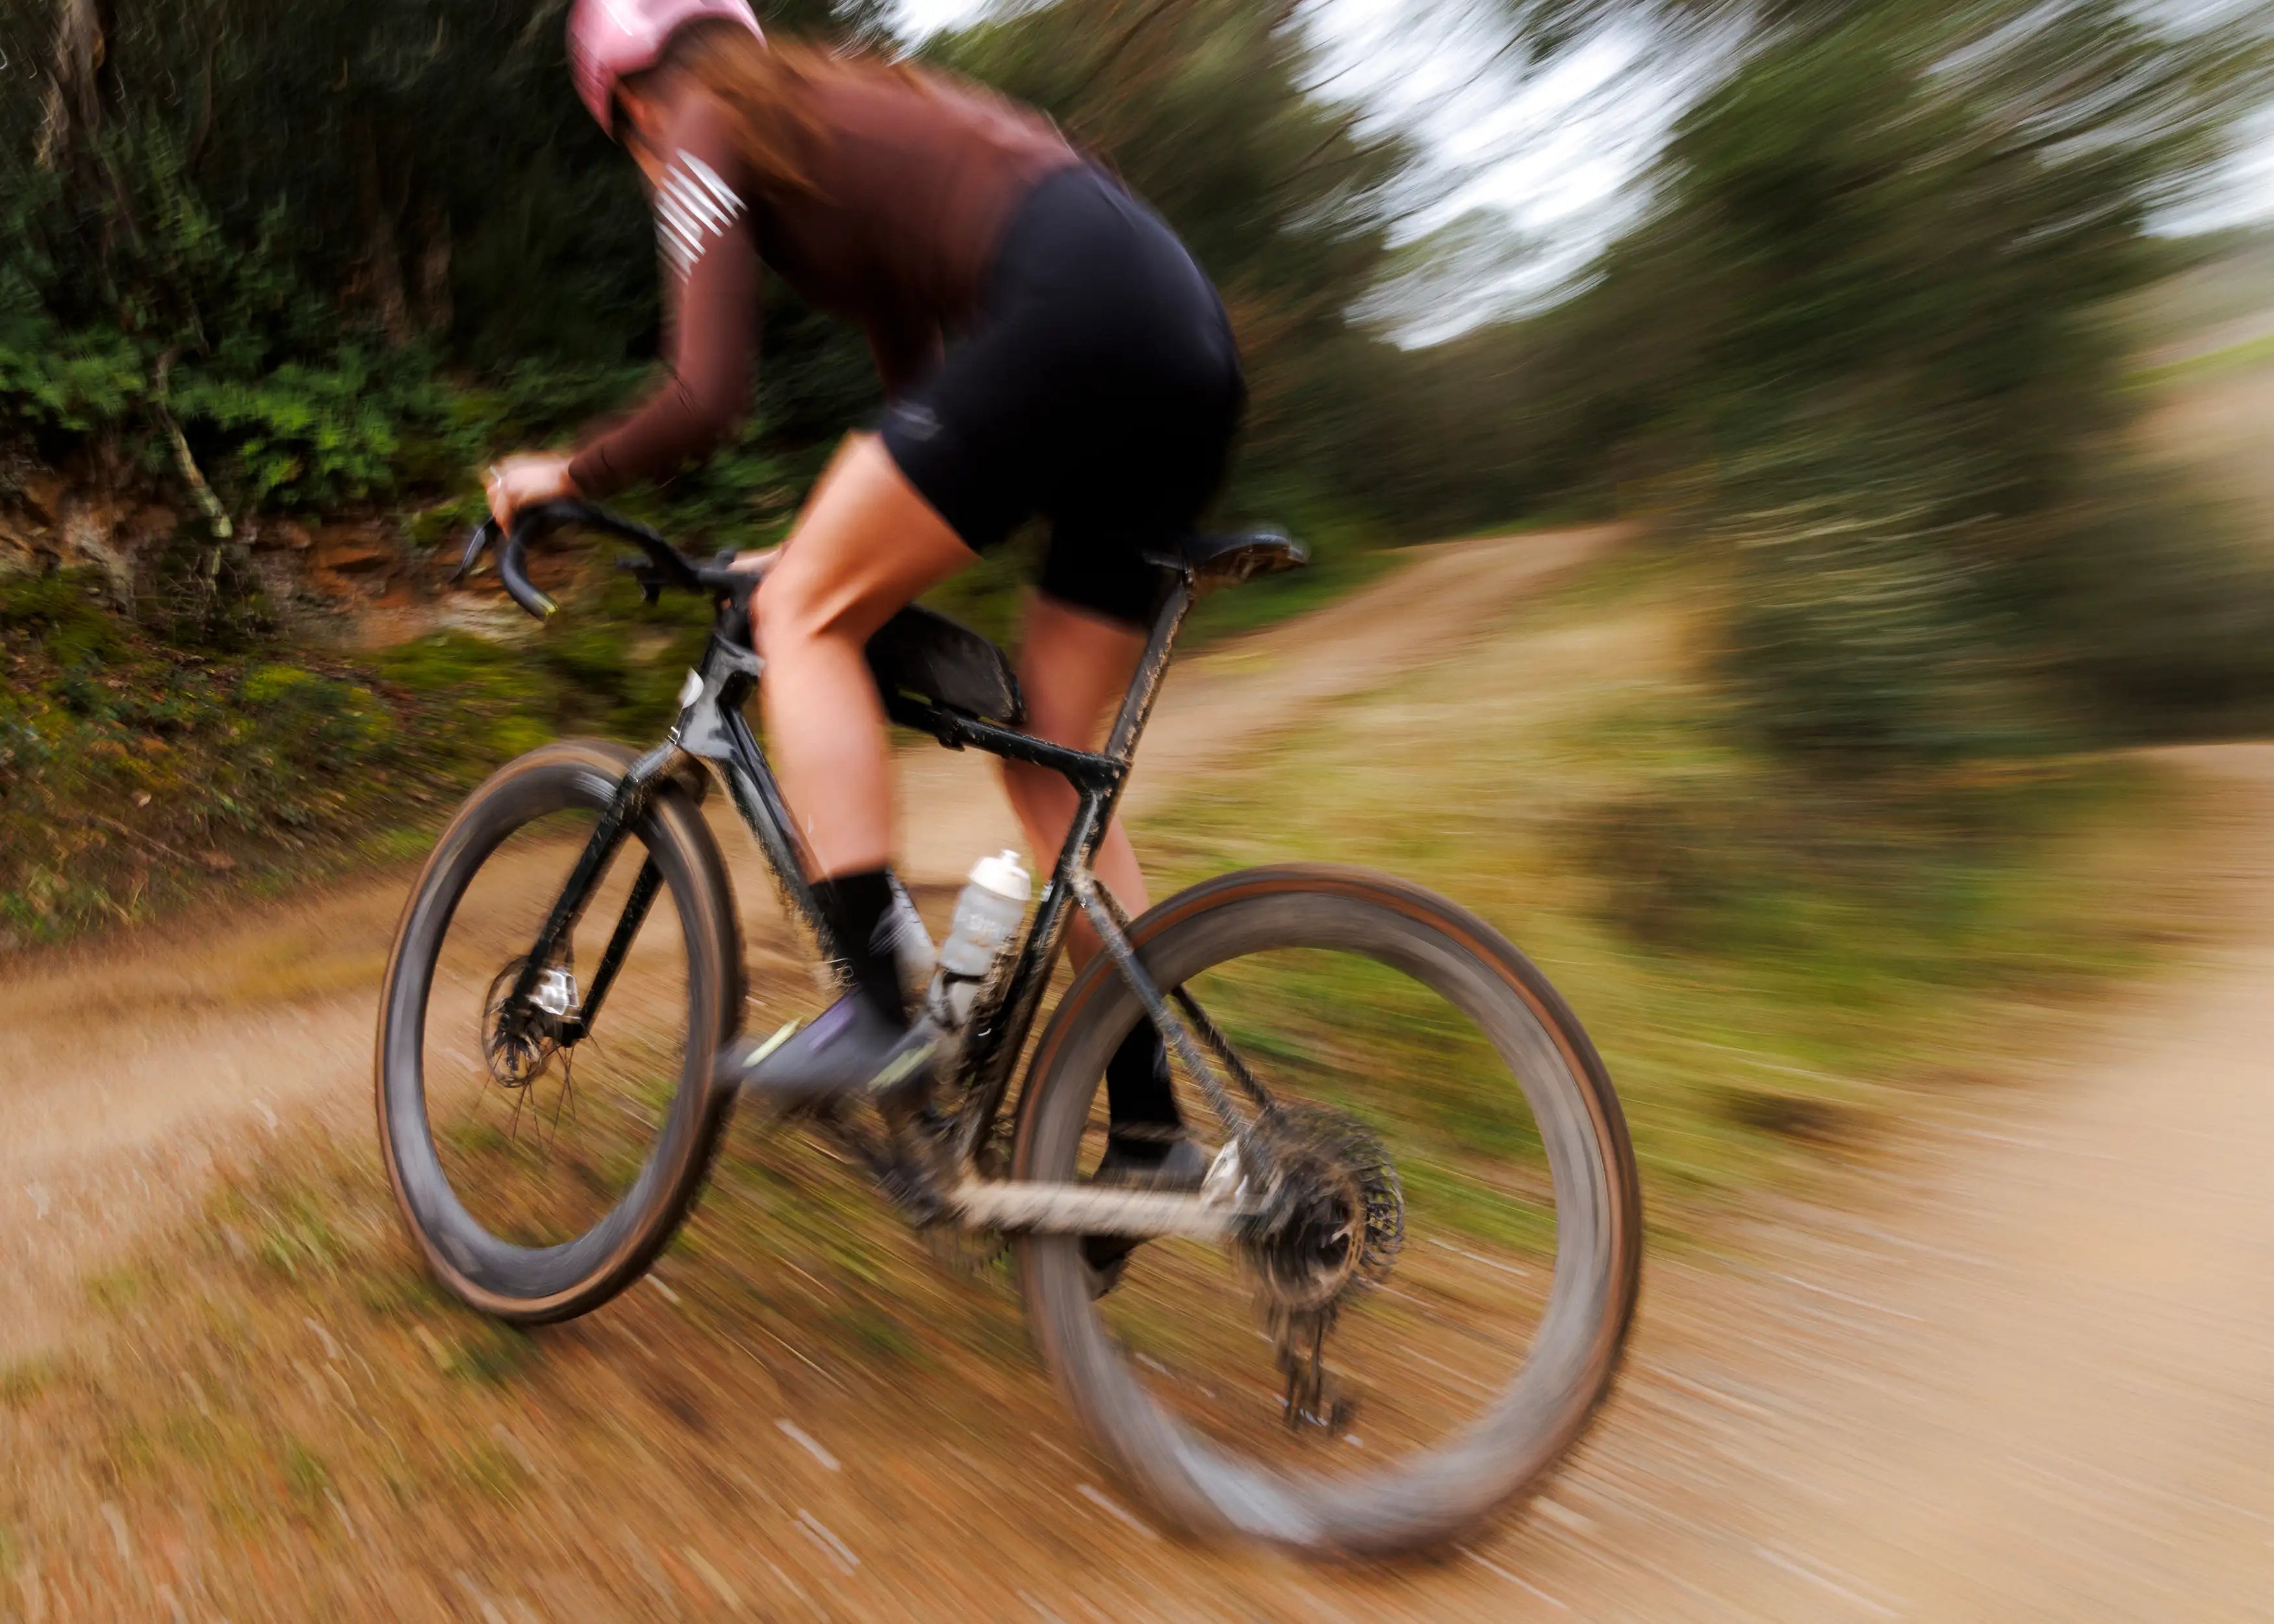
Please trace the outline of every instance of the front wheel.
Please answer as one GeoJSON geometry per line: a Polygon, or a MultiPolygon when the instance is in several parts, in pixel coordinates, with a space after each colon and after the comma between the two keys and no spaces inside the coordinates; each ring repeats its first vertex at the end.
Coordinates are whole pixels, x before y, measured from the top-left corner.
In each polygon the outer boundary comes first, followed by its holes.
{"type": "MultiPolygon", "coordinates": [[[[1271,1229],[1228,1244],[1153,1240],[1102,1297],[1076,1238],[1033,1235],[1020,1242],[1020,1276],[1035,1337],[1065,1395],[1127,1477],[1184,1530],[1260,1539],[1306,1553],[1380,1557],[1440,1545],[1534,1485],[1579,1436],[1612,1383],[1638,1291],[1641,1209],[1631,1147],[1612,1084],[1579,1022],[1532,964],[1483,921],[1434,895],[1376,875],[1296,866],[1230,875],[1178,895],[1136,921],[1131,937],[1156,986],[1184,990],[1215,1035],[1220,1076],[1233,1055],[1272,1103],[1243,1108],[1274,1156],[1279,1188],[1271,1229]]],[[[1075,980],[1037,1049],[1020,1118],[1013,1177],[1058,1183],[1090,1177],[1104,1144],[1103,1069],[1141,1012],[1135,995],[1103,957],[1075,980]]],[[[1213,1145],[1225,1131],[1178,1064],[1178,1104],[1195,1137],[1213,1145]]]]}
{"type": "Polygon", "coordinates": [[[519,1323],[560,1320],[595,1308],[636,1281],[675,1231],[705,1177],[733,1100],[711,1081],[716,1053],[740,1021],[742,971],[735,913],[720,856],[692,797],[674,780],[658,782],[525,1001],[516,997],[528,957],[634,757],[629,748],[599,741],[563,741],[509,763],[472,794],[439,840],[405,909],[382,986],[376,1059],[378,1123],[382,1150],[405,1222],[438,1281],[471,1307],[519,1323]]]}

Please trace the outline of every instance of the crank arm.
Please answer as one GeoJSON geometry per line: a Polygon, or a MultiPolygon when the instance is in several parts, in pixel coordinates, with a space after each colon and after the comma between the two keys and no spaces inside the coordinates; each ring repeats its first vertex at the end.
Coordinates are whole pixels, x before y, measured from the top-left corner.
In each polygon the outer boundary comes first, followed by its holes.
{"type": "Polygon", "coordinates": [[[1235,1239],[1251,1225],[1256,1214],[1243,1204],[1182,1192],[1010,1180],[967,1179],[950,1194],[949,1209],[965,1228],[1034,1234],[1111,1234],[1150,1238],[1171,1237],[1217,1243],[1235,1239]]]}

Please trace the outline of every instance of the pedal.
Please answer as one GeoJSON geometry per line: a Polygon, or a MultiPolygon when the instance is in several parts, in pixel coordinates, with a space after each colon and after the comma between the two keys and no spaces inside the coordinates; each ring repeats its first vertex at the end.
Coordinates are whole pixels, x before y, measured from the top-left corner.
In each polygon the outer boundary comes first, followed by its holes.
{"type": "Polygon", "coordinates": [[[795,1034],[802,1023],[794,1019],[785,1023],[765,1040],[746,1047],[746,1040],[730,1043],[719,1053],[714,1066],[712,1080],[714,1089],[725,1092],[739,1092],[746,1074],[795,1034]]]}

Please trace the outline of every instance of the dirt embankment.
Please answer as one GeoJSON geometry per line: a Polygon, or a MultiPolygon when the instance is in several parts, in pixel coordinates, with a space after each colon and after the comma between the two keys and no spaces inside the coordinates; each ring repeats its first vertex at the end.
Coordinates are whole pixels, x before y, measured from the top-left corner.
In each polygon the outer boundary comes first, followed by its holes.
{"type": "MultiPolygon", "coordinates": [[[[0,1274],[0,1357],[35,1345],[54,1330],[79,1273],[201,1193],[215,1147],[313,1110],[332,1113],[342,1132],[364,1132],[376,986],[411,870],[401,868],[270,906],[245,907],[23,963],[0,994],[0,1102],[10,1128],[0,1147],[0,1255],[18,1261],[0,1274]]],[[[1594,530],[1454,544],[1422,550],[1410,566],[1353,599],[1199,658],[1172,673],[1143,752],[1135,806],[1318,706],[1371,686],[1472,635],[1515,598],[1606,545],[1615,533],[1594,530]]],[[[918,882],[958,883],[975,856],[1020,840],[988,757],[923,748],[903,758],[901,781],[907,871],[918,882]]],[[[749,838],[722,820],[719,828],[746,908],[763,908],[770,892],[749,838]]]]}
{"type": "MultiPolygon", "coordinates": [[[[937,1335],[914,1341],[809,1275],[748,1284],[720,1258],[669,1260],[656,1286],[549,1338],[540,1387],[493,1379],[517,1356],[471,1324],[418,1343],[320,1264],[389,1240],[384,1196],[364,1192],[330,1235],[302,1235],[275,1211],[275,1278],[304,1299],[281,1344],[229,1357],[226,1327],[207,1333],[207,1366],[149,1372],[172,1447],[230,1458],[232,1395],[356,1430],[400,1470],[380,1489],[335,1485],[314,1457],[278,1464],[305,1517],[254,1573],[215,1569],[216,1512],[153,1498],[132,1477],[19,1455],[53,1514],[45,1544],[10,1548],[17,1615],[608,1617],[1894,1620],[2264,1619],[2274,1578],[2274,1421],[2263,1358],[2274,1341],[2273,1100],[2263,1062],[2274,1044],[2274,747],[2240,746],[2180,757],[2227,780],[2223,879],[2244,926],[2227,946],[2098,1011],[2067,1053],[1855,1177],[1834,1205],[1771,1204],[1714,1255],[1655,1259],[1630,1369],[1600,1427],[1534,1508],[1432,1567],[1347,1573],[1165,1541],[1099,1470],[1021,1352],[1014,1304],[990,1289],[922,1275],[904,1312],[937,1335]],[[874,1356],[840,1365],[794,1341],[748,1344],[719,1335],[708,1293],[748,1290],[874,1356]],[[442,1515],[414,1460],[451,1461],[450,1505],[501,1507],[485,1522],[442,1515]]],[[[50,965],[0,1016],[11,1139],[0,1154],[0,1245],[45,1272],[1,1308],[11,1336],[63,1282],[89,1210],[118,1214],[109,1241],[181,1200],[184,1124],[230,1134],[336,1107],[345,1132],[361,1127],[370,987],[402,882],[400,878],[50,965]]],[[[1238,733],[1173,745],[1178,718],[1228,710],[1216,682],[1276,681],[1289,716],[1341,690],[1378,629],[1380,595],[1337,627],[1324,617],[1204,662],[1168,695],[1156,761],[1202,764],[1238,733]]],[[[760,1158],[706,1222],[786,1218],[840,1194],[833,1175],[760,1158]]],[[[977,813],[917,863],[951,871],[996,828],[977,813]]],[[[113,1357],[132,1362],[136,1285],[111,1285],[113,1357]]],[[[1434,643],[1487,593],[1416,615],[1434,643]]],[[[1547,556],[1507,547],[1509,591],[1547,556]]],[[[1483,569],[1484,547],[1423,568],[1483,569]]]]}

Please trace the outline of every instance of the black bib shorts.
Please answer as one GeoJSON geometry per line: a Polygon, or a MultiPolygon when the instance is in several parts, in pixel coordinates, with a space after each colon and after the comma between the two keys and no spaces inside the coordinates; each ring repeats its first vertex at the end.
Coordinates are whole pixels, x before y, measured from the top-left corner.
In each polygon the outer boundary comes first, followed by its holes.
{"type": "Polygon", "coordinates": [[[1163,573],[1143,562],[1143,553],[1189,530],[1220,483],[1246,395],[1230,323],[1216,290],[1166,224],[1099,170],[1081,164],[1042,179],[1015,211],[990,269],[973,328],[937,372],[885,412],[882,440],[902,473],[969,547],[985,552],[1036,515],[1049,521],[1050,540],[1038,585],[1051,598],[1129,626],[1148,625],[1162,591],[1163,573]]]}

